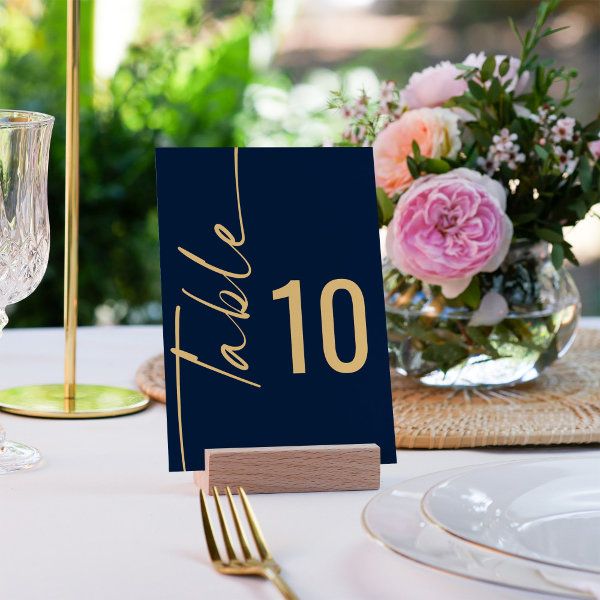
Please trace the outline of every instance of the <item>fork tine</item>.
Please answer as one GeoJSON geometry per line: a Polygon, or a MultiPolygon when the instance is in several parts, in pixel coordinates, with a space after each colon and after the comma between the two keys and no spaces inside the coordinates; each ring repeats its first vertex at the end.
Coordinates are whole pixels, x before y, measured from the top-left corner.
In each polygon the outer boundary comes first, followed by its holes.
{"type": "Polygon", "coordinates": [[[200,490],[200,502],[202,519],[205,537],[210,557],[212,562],[220,562],[221,560],[220,555],[214,536],[210,518],[207,508],[206,498],[203,490],[200,490]]]}
{"type": "Polygon", "coordinates": [[[236,554],[231,542],[231,538],[226,521],[225,520],[223,512],[217,487],[213,485],[213,495],[215,499],[218,515],[220,525],[223,536],[227,554],[230,560],[237,560],[236,554]]]}
{"type": "Polygon", "coordinates": [[[230,487],[226,486],[226,491],[232,515],[242,551],[245,559],[248,560],[252,558],[252,556],[248,544],[247,539],[242,527],[238,512],[233,499],[230,487]]]}
{"type": "Polygon", "coordinates": [[[272,560],[272,557],[268,549],[262,533],[257,519],[253,511],[247,496],[243,488],[239,486],[238,490],[250,527],[258,551],[262,560],[272,560]]]}

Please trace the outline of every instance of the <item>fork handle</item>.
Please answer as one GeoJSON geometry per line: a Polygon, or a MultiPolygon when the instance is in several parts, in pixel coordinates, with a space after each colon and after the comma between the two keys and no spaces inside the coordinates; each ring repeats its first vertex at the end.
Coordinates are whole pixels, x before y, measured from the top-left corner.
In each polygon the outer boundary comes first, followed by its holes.
{"type": "Polygon", "coordinates": [[[299,600],[298,596],[296,595],[284,580],[278,573],[271,569],[265,569],[265,575],[277,588],[281,593],[283,597],[287,600],[299,600]]]}

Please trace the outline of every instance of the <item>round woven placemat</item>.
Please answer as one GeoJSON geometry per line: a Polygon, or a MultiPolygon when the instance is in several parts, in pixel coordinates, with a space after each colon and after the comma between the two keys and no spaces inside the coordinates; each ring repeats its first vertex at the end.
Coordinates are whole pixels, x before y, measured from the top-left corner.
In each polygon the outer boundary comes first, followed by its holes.
{"type": "Polygon", "coordinates": [[[164,366],[164,356],[161,354],[146,360],[138,369],[136,373],[136,383],[142,392],[152,400],[164,403],[166,402],[165,375],[164,366]]]}
{"type": "MultiPolygon", "coordinates": [[[[514,387],[471,391],[440,389],[425,386],[392,374],[393,404],[396,448],[448,449],[496,446],[569,444],[582,444],[600,442],[600,331],[581,329],[570,352],[534,382],[514,387]]],[[[138,370],[136,380],[141,390],[153,400],[165,403],[164,356],[159,355],[144,362],[138,370]]]]}
{"type": "Polygon", "coordinates": [[[518,386],[488,390],[466,391],[430,388],[397,376],[392,376],[394,421],[396,446],[402,448],[445,449],[490,446],[581,444],[600,442],[600,330],[579,330],[573,347],[566,356],[551,367],[535,381],[518,386]]]}

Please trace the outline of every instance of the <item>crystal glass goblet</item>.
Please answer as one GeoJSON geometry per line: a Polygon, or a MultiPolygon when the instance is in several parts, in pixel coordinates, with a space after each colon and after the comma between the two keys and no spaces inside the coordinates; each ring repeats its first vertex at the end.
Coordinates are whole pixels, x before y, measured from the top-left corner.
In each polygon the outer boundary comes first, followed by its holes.
{"type": "MultiPolygon", "coordinates": [[[[7,322],[6,307],[28,297],[36,288],[44,275],[48,262],[50,242],[50,231],[48,214],[47,189],[49,148],[54,118],[45,114],[23,111],[0,109],[0,335],[7,322]]],[[[3,430],[0,426],[0,474],[31,467],[41,458],[37,450],[28,446],[7,440],[3,430]]]]}

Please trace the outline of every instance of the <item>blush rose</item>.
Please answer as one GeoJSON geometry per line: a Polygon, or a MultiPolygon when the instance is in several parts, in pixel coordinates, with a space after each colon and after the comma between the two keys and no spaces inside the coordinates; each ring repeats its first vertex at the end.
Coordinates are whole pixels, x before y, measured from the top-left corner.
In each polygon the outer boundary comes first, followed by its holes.
{"type": "Polygon", "coordinates": [[[592,155],[595,160],[599,160],[600,158],[600,138],[597,140],[592,141],[588,145],[589,149],[592,155]]]}
{"type": "Polygon", "coordinates": [[[403,273],[411,275],[428,284],[441,286],[444,297],[454,298],[463,292],[477,273],[495,271],[500,265],[508,252],[513,233],[513,226],[506,214],[506,191],[497,181],[470,169],[460,168],[441,175],[430,175],[419,179],[400,197],[387,233],[387,254],[393,265],[403,273]]]}
{"type": "Polygon", "coordinates": [[[440,108],[422,108],[404,113],[399,119],[391,123],[379,133],[373,145],[375,173],[377,186],[382,188],[389,195],[400,193],[408,187],[413,179],[407,166],[407,157],[413,155],[412,147],[413,141],[417,143],[422,155],[429,158],[456,157],[461,144],[457,116],[449,110],[440,108]]]}
{"type": "Polygon", "coordinates": [[[467,89],[467,82],[463,79],[456,79],[462,72],[453,64],[448,61],[443,61],[433,67],[429,67],[420,72],[412,74],[406,86],[401,92],[401,102],[409,109],[415,109],[425,107],[433,108],[440,106],[450,98],[461,96],[467,89]]]}
{"type": "MultiPolygon", "coordinates": [[[[461,96],[468,90],[467,81],[459,76],[465,72],[449,61],[442,61],[436,65],[412,74],[407,84],[400,93],[401,103],[409,109],[415,109],[425,107],[439,107],[452,98],[461,96]]],[[[506,74],[499,79],[505,84],[508,92],[513,92],[518,95],[523,92],[529,78],[528,72],[519,75],[520,60],[514,57],[509,57],[509,68],[506,74]]],[[[469,54],[464,60],[463,64],[472,67],[481,68],[486,58],[485,52],[469,54]]],[[[507,57],[503,55],[497,55],[495,76],[499,78],[499,65],[507,57]]],[[[462,116],[468,116],[463,112],[458,113],[462,116]]]]}

